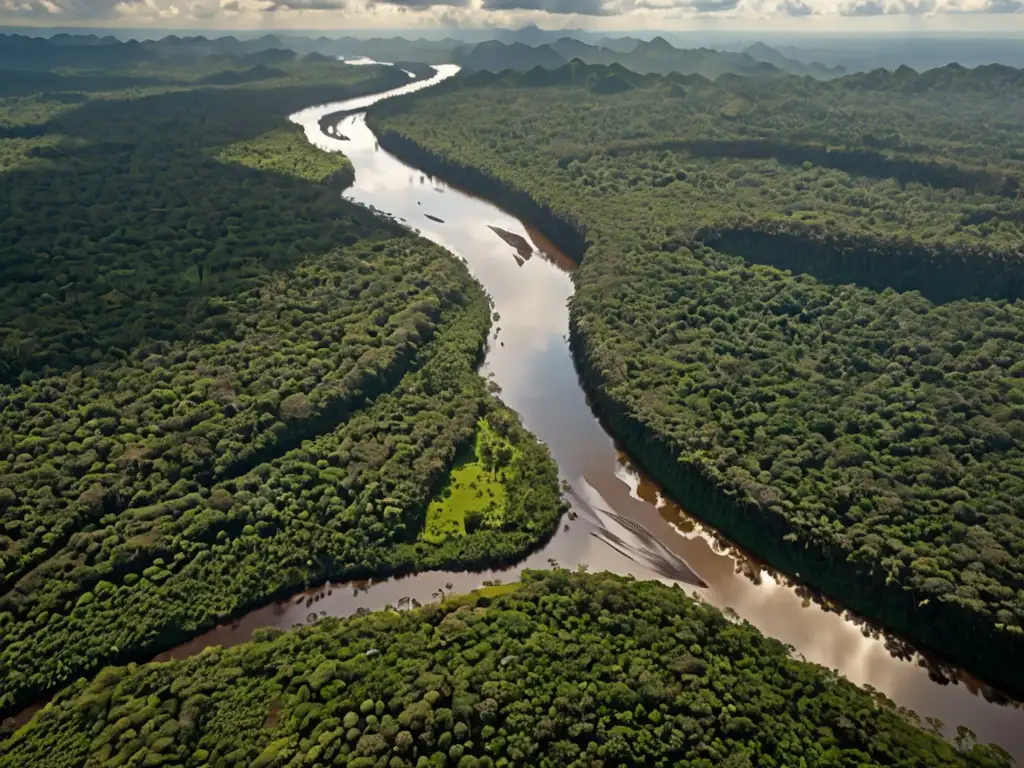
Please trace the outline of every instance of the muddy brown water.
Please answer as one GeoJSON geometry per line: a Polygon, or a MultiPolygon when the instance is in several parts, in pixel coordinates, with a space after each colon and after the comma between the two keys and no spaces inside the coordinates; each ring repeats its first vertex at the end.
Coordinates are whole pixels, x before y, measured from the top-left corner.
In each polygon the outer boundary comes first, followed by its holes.
{"type": "MultiPolygon", "coordinates": [[[[512,569],[476,573],[432,571],[378,582],[329,584],[255,611],[158,657],[158,661],[192,655],[209,645],[233,645],[248,639],[257,627],[273,626],[287,629],[326,616],[347,616],[359,609],[428,602],[450,592],[466,592],[493,580],[514,581],[522,568],[579,567],[679,584],[713,605],[733,611],[766,634],[792,646],[797,656],[837,670],[855,683],[874,686],[900,705],[945,722],[948,732],[960,724],[971,728],[982,742],[996,742],[1024,764],[1024,708],[960,671],[927,657],[766,566],[666,498],[660,488],[632,465],[595,417],[578,380],[568,345],[567,301],[573,292],[571,275],[575,265],[538,232],[488,202],[433,179],[380,150],[361,113],[344,118],[328,135],[320,131],[319,118],[331,113],[363,108],[391,93],[310,108],[293,116],[311,142],[325,149],[344,151],[355,167],[355,183],[344,196],[395,218],[461,257],[492,298],[497,315],[481,374],[498,384],[502,400],[521,415],[525,426],[549,446],[571,491],[567,494],[573,510],[548,545],[512,569]],[[530,243],[532,258],[524,258],[522,242],[530,243]]],[[[457,67],[442,66],[433,80],[414,83],[397,91],[416,90],[455,74],[457,67]]]]}

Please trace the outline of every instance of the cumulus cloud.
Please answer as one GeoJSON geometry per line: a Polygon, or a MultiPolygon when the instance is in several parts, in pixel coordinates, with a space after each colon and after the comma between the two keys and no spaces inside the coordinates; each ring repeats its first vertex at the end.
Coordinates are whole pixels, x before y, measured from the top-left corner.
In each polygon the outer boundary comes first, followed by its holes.
{"type": "Polygon", "coordinates": [[[0,0],[0,19],[31,19],[43,25],[96,24],[122,19],[134,26],[194,26],[199,25],[250,28],[264,24],[294,26],[307,22],[294,19],[313,18],[341,26],[373,20],[372,26],[420,25],[481,28],[490,26],[517,27],[524,23],[553,17],[611,18],[625,22],[622,28],[637,26],[640,18],[648,29],[680,19],[719,18],[782,20],[813,16],[814,23],[827,19],[861,17],[865,24],[884,25],[886,17],[947,18],[946,25],[956,14],[969,14],[975,18],[989,15],[988,25],[1001,24],[996,15],[1024,13],[1024,0],[0,0]],[[410,21],[397,22],[403,13],[410,21]]]}
{"type": "MultiPolygon", "coordinates": [[[[840,6],[840,14],[846,16],[858,16],[865,17],[887,15],[896,15],[919,16],[933,13],[941,10],[948,11],[953,9],[947,5],[940,7],[938,0],[856,0],[853,2],[840,6]]],[[[1018,0],[989,0],[999,2],[1018,2],[1018,0]]]]}
{"type": "Polygon", "coordinates": [[[44,16],[60,13],[62,9],[55,3],[50,0],[3,0],[0,3],[0,9],[6,14],[21,16],[44,16]]]}
{"type": "Polygon", "coordinates": [[[856,0],[855,2],[844,5],[840,7],[840,14],[846,16],[862,17],[869,16],[878,16],[886,14],[885,4],[880,0],[856,0]]]}
{"type": "Polygon", "coordinates": [[[589,16],[612,16],[626,14],[632,11],[671,11],[682,12],[689,15],[707,15],[733,11],[740,7],[743,0],[483,0],[482,8],[489,11],[541,11],[552,14],[573,14],[589,16]]]}
{"type": "Polygon", "coordinates": [[[138,4],[136,0],[1,0],[0,7],[4,13],[20,16],[37,17],[59,16],[65,19],[84,20],[98,20],[118,15],[122,6],[126,7],[138,4]]]}
{"type": "Polygon", "coordinates": [[[605,5],[603,0],[483,0],[482,8],[486,10],[507,11],[513,10],[542,11],[553,14],[575,14],[593,16],[606,16],[612,13],[605,5]]]}
{"type": "Polygon", "coordinates": [[[1020,0],[989,0],[984,7],[982,12],[991,13],[1013,13],[1020,12],[1024,7],[1024,3],[1020,0]]]}
{"type": "Polygon", "coordinates": [[[691,8],[700,14],[711,13],[718,13],[735,10],[740,4],[740,0],[692,0],[692,2],[685,3],[676,7],[691,8]]]}
{"type": "Polygon", "coordinates": [[[333,11],[344,10],[346,7],[346,0],[268,0],[268,4],[263,7],[263,11],[269,13],[275,13],[281,11],[333,11]]]}
{"type": "Polygon", "coordinates": [[[749,0],[632,0],[630,10],[634,9],[654,11],[671,11],[673,16],[712,16],[716,14],[732,12],[748,4],[749,0]]]}
{"type": "MultiPolygon", "coordinates": [[[[225,10],[223,1],[220,5],[197,3],[186,5],[169,0],[0,0],[0,17],[7,15],[24,18],[48,19],[62,22],[100,22],[116,18],[124,18],[136,22],[156,22],[183,19],[204,20],[216,18],[225,10]]],[[[237,5],[238,0],[226,0],[227,4],[233,2],[237,5]]]]}
{"type": "Polygon", "coordinates": [[[802,17],[812,15],[814,12],[807,3],[802,0],[788,0],[778,4],[776,10],[779,13],[792,17],[802,17]]]}
{"type": "Polygon", "coordinates": [[[469,0],[369,0],[367,6],[371,8],[376,5],[385,5],[394,7],[400,10],[426,10],[434,6],[468,7],[469,0]]]}
{"type": "Polygon", "coordinates": [[[181,8],[176,3],[160,2],[153,0],[124,0],[113,7],[114,14],[107,13],[107,16],[114,15],[129,17],[134,20],[145,20],[162,21],[178,19],[184,15],[181,8]]]}
{"type": "Polygon", "coordinates": [[[464,27],[474,28],[478,27],[501,26],[495,23],[496,15],[484,17],[481,24],[480,16],[465,8],[464,7],[437,7],[431,16],[432,23],[437,26],[456,29],[464,27]]]}
{"type": "Polygon", "coordinates": [[[910,15],[921,15],[930,13],[936,10],[937,6],[936,0],[896,0],[890,8],[889,12],[910,15]]]}

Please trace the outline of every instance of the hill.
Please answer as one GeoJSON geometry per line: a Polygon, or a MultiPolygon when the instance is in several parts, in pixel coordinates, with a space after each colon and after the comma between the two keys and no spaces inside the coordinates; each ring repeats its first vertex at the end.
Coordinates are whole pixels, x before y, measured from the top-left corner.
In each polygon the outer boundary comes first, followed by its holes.
{"type": "Polygon", "coordinates": [[[841,66],[828,67],[817,62],[806,63],[787,57],[777,50],[763,43],[759,42],[744,49],[743,53],[759,61],[769,63],[790,74],[801,76],[810,76],[818,79],[825,80],[843,76],[848,72],[841,66]]]}
{"type": "Polygon", "coordinates": [[[475,46],[457,62],[468,71],[484,70],[497,73],[507,70],[525,71],[538,67],[546,69],[556,69],[565,65],[568,61],[549,46],[545,45],[533,47],[520,43],[505,44],[498,41],[488,41],[475,46]]]}
{"type": "Polygon", "coordinates": [[[517,43],[507,45],[495,40],[476,45],[460,62],[465,69],[498,72],[508,69],[524,71],[537,67],[556,69],[575,59],[590,65],[617,65],[638,74],[665,73],[697,74],[710,79],[715,79],[725,74],[761,77],[778,77],[784,75],[783,71],[771,64],[759,61],[745,54],[722,52],[705,49],[677,49],[661,37],[650,41],[638,41],[636,45],[626,52],[588,44],[572,38],[561,38],[553,43],[532,47],[517,43]]]}
{"type": "Polygon", "coordinates": [[[602,575],[527,572],[521,584],[496,587],[408,611],[389,610],[344,620],[324,619],[293,632],[258,631],[258,640],[229,649],[212,648],[185,661],[106,669],[91,681],[79,681],[0,748],[0,766],[146,765],[349,766],[459,766],[463,768],[522,765],[565,766],[720,766],[734,768],[810,765],[936,768],[1002,768],[1010,763],[996,750],[964,742],[961,750],[914,725],[889,702],[852,685],[829,670],[792,659],[786,647],[665,586],[602,575]]]}

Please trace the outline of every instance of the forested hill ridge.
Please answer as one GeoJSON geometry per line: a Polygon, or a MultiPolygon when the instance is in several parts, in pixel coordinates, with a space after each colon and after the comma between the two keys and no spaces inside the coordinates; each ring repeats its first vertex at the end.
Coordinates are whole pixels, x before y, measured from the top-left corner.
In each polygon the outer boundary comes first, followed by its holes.
{"type": "Polygon", "coordinates": [[[754,48],[755,55],[745,52],[725,52],[705,48],[693,49],[678,49],[659,36],[649,41],[632,40],[630,46],[611,48],[587,44],[566,36],[554,42],[532,47],[518,42],[508,44],[495,40],[481,43],[464,52],[458,49],[454,53],[454,60],[465,69],[471,71],[486,70],[497,74],[507,69],[525,71],[537,67],[556,69],[574,60],[593,65],[617,65],[638,73],[666,73],[695,74],[712,79],[728,74],[761,78],[783,77],[787,74],[806,75],[823,79],[839,76],[843,71],[806,65],[787,59],[767,46],[754,48]]]}
{"type": "Polygon", "coordinates": [[[775,78],[787,74],[827,79],[843,74],[842,69],[803,63],[786,57],[768,45],[758,44],[742,52],[676,48],[660,36],[648,41],[622,37],[614,47],[589,44],[568,36],[544,44],[528,45],[518,41],[489,40],[474,44],[448,37],[439,41],[411,40],[402,37],[362,39],[347,37],[335,39],[269,35],[245,41],[229,36],[212,38],[167,36],[158,40],[125,41],[92,35],[59,35],[48,38],[0,34],[0,69],[27,71],[59,67],[79,70],[112,69],[148,69],[159,75],[159,66],[221,62],[243,66],[272,65],[304,58],[312,60],[330,57],[354,58],[364,56],[377,60],[395,62],[409,61],[430,64],[457,63],[465,69],[498,72],[508,69],[524,71],[538,65],[553,70],[576,58],[588,64],[618,64],[637,72],[700,74],[711,79],[727,74],[775,78]]]}
{"type": "Polygon", "coordinates": [[[367,56],[379,61],[414,61],[433,64],[450,63],[454,49],[466,46],[464,42],[450,38],[440,40],[408,39],[401,37],[364,39],[347,36],[336,38],[321,37],[313,38],[289,34],[270,34],[250,39],[240,39],[231,35],[213,37],[168,35],[159,39],[121,40],[110,35],[62,34],[45,37],[23,34],[0,34],[0,67],[28,69],[48,68],[51,61],[59,61],[61,66],[78,66],[111,67],[151,60],[177,60],[216,57],[258,57],[270,51],[280,56],[300,57],[309,55],[352,58],[367,56]]]}
{"type": "Polygon", "coordinates": [[[584,382],[618,438],[687,508],[775,565],[836,597],[842,604],[923,642],[997,683],[1024,691],[1024,449],[1024,223],[1022,211],[1024,72],[1004,67],[866,73],[827,82],[642,75],[576,63],[556,71],[462,75],[432,92],[382,104],[369,115],[383,146],[429,171],[485,194],[538,226],[582,261],[571,306],[571,339],[584,382]]]}
{"type": "Polygon", "coordinates": [[[57,91],[3,98],[0,109],[5,124],[31,132],[0,139],[0,642],[0,716],[109,663],[146,659],[246,609],[330,578],[383,576],[417,569],[495,564],[518,559],[553,532],[563,508],[554,465],[545,449],[492,397],[474,369],[491,325],[488,299],[463,264],[440,248],[339,197],[353,176],[345,157],[318,151],[286,117],[299,108],[404,86],[410,77],[395,67],[348,67],[322,62],[313,67],[284,65],[282,78],[233,86],[138,85],[118,91],[57,91]],[[477,508],[445,505],[449,473],[468,464],[479,479],[477,508]]]}
{"type": "Polygon", "coordinates": [[[791,659],[788,648],[663,585],[606,575],[588,575],[526,572],[523,584],[492,588],[409,611],[387,610],[343,620],[328,618],[293,632],[258,630],[256,640],[227,650],[213,648],[184,661],[104,669],[92,682],[80,681],[59,696],[9,741],[0,743],[0,766],[159,765],[204,766],[460,766],[670,766],[766,768],[808,765],[927,768],[1000,768],[1012,762],[997,748],[974,745],[965,731],[958,735],[956,747],[921,729],[883,697],[865,692],[825,668],[791,659]]]}

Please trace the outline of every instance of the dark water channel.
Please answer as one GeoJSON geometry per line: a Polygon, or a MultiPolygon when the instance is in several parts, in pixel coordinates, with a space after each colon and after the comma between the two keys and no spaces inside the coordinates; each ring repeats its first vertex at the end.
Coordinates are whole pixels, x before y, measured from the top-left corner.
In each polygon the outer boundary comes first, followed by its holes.
{"type": "MultiPolygon", "coordinates": [[[[493,205],[428,177],[379,149],[361,114],[348,116],[322,133],[318,121],[327,114],[365,107],[392,93],[310,108],[292,116],[315,145],[344,152],[354,164],[356,182],[344,195],[391,216],[463,258],[492,298],[499,317],[480,373],[500,386],[502,400],[521,415],[526,426],[549,446],[570,489],[573,516],[543,550],[505,572],[470,573],[430,572],[374,583],[329,585],[255,611],[159,658],[187,657],[210,644],[230,645],[246,640],[255,628],[271,625],[286,628],[326,615],[339,616],[414,599],[426,603],[442,593],[467,591],[495,578],[513,582],[521,568],[585,567],[678,583],[712,604],[733,611],[765,633],[793,646],[797,656],[836,669],[854,682],[871,685],[923,717],[937,717],[949,727],[966,725],[984,742],[996,742],[1024,762],[1024,709],[957,670],[941,665],[769,569],[668,500],[656,485],[633,467],[595,417],[579,384],[567,343],[567,301],[573,290],[573,264],[539,233],[493,205]]],[[[457,67],[447,66],[432,80],[412,84],[398,91],[419,89],[456,73],[457,67]]]]}

